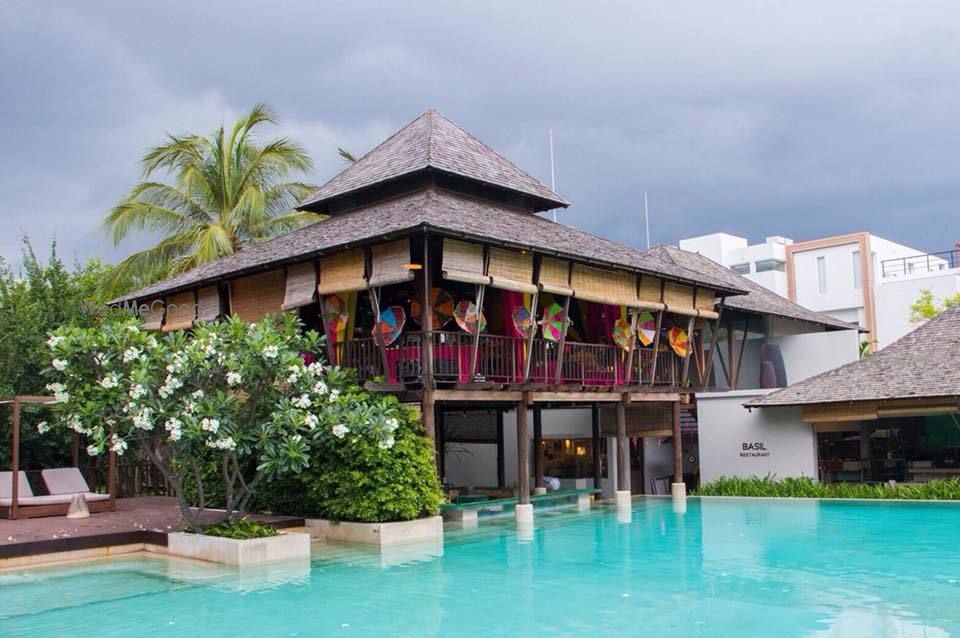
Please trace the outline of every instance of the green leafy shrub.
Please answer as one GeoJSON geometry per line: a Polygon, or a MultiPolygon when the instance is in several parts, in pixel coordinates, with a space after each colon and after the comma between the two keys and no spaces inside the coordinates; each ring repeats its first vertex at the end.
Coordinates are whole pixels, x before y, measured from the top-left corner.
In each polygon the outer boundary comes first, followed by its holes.
{"type": "Polygon", "coordinates": [[[393,432],[399,425],[393,410],[358,387],[352,373],[320,364],[321,337],[314,331],[304,333],[297,318],[286,313],[247,325],[235,317],[221,322],[199,324],[190,331],[156,336],[143,330],[138,319],[114,320],[93,328],[67,327],[56,330],[47,341],[52,356],[47,374],[54,380],[46,387],[59,401],[50,408],[55,420],[36,425],[40,433],[72,430],[87,437],[89,456],[99,456],[108,449],[122,456],[131,443],[148,456],[179,496],[181,515],[194,531],[203,532],[206,485],[215,485],[215,496],[222,494],[223,520],[243,517],[258,484],[267,479],[300,472],[308,466],[313,448],[353,447],[360,441],[388,453],[394,444],[393,432]],[[318,360],[306,365],[303,353],[312,353],[318,360]],[[184,483],[189,483],[197,499],[192,501],[184,483]],[[208,475],[212,459],[219,471],[208,475]]]}
{"type": "Polygon", "coordinates": [[[204,526],[203,531],[204,535],[219,537],[241,540],[272,537],[278,535],[277,528],[244,518],[244,519],[233,521],[225,521],[212,525],[204,526]]]}
{"type": "Polygon", "coordinates": [[[723,477],[713,482],[702,485],[693,494],[700,496],[773,497],[814,498],[880,499],[903,500],[960,500],[960,478],[953,478],[945,480],[935,480],[925,483],[901,484],[896,485],[851,483],[823,484],[808,477],[776,479],[769,475],[762,478],[723,477]]]}
{"type": "Polygon", "coordinates": [[[380,522],[409,520],[436,514],[443,497],[433,460],[434,452],[429,441],[422,434],[420,423],[412,413],[390,395],[372,395],[366,398],[381,410],[395,414],[400,424],[394,433],[395,443],[390,451],[367,439],[358,438],[346,446],[323,442],[314,447],[309,467],[299,475],[270,483],[260,492],[257,505],[277,513],[324,518],[335,521],[380,522]]]}

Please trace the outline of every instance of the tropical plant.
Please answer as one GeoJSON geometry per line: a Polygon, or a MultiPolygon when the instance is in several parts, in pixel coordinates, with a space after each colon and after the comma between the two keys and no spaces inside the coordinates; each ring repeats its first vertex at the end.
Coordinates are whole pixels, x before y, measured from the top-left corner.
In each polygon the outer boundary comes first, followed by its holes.
{"type": "Polygon", "coordinates": [[[818,482],[809,477],[789,478],[777,480],[771,475],[761,478],[722,477],[713,482],[702,485],[694,492],[698,496],[773,497],[814,498],[921,500],[960,500],[960,479],[935,480],[924,483],[898,484],[833,483],[829,484],[818,482]]]}
{"type": "Polygon", "coordinates": [[[313,213],[293,211],[293,207],[314,188],[300,181],[288,181],[293,174],[306,174],[312,166],[310,158],[300,146],[283,137],[262,143],[256,139],[256,131],[265,124],[277,123],[268,106],[257,104],[228,131],[222,126],[209,137],[191,134],[169,135],[166,142],[148,151],[142,160],[143,178],[120,203],[108,213],[104,225],[117,245],[135,231],[145,231],[161,238],[154,246],[131,254],[115,268],[105,283],[108,290],[116,294],[129,286],[142,285],[233,253],[245,244],[275,236],[323,218],[313,213]],[[161,181],[157,176],[163,172],[173,178],[171,183],[161,181]]]}
{"type": "MultiPolygon", "coordinates": [[[[44,394],[45,379],[42,373],[48,356],[46,341],[49,331],[64,325],[92,326],[95,322],[102,299],[98,295],[99,280],[109,269],[96,259],[68,268],[58,256],[55,242],[51,245],[49,255],[45,260],[38,258],[28,240],[23,238],[21,271],[17,274],[0,258],[0,396],[44,394]]],[[[31,426],[46,417],[47,408],[43,406],[23,406],[20,446],[22,467],[29,468],[62,466],[70,461],[69,435],[40,437],[31,426]]],[[[0,459],[10,459],[10,439],[5,428],[0,436],[0,459]]],[[[0,407],[0,420],[8,420],[10,407],[0,407]]]]}
{"type": "Polygon", "coordinates": [[[921,323],[937,316],[942,312],[947,309],[960,305],[960,292],[937,301],[930,289],[924,289],[921,293],[917,300],[910,307],[910,319],[911,323],[921,323]]]}
{"type": "Polygon", "coordinates": [[[863,358],[872,354],[873,350],[872,351],[873,346],[877,343],[877,340],[864,339],[859,342],[859,358],[863,358]]]}
{"type": "Polygon", "coordinates": [[[234,521],[225,521],[212,525],[208,525],[204,527],[204,535],[241,540],[270,537],[278,535],[278,531],[276,527],[259,523],[246,518],[234,521]]]}
{"type": "Polygon", "coordinates": [[[300,472],[310,464],[312,447],[324,444],[354,448],[376,447],[389,457],[400,412],[395,405],[369,402],[369,396],[356,385],[350,372],[323,366],[319,360],[323,339],[315,332],[302,333],[299,320],[288,314],[268,318],[251,325],[234,318],[218,323],[202,323],[189,332],[170,333],[160,338],[142,330],[135,319],[106,322],[96,330],[72,327],[54,331],[48,342],[52,354],[49,389],[56,397],[54,427],[44,422],[37,426],[39,431],[68,428],[88,438],[87,453],[94,457],[109,450],[122,455],[132,442],[147,455],[178,494],[182,518],[196,533],[203,533],[203,525],[242,518],[257,486],[264,480],[300,472]],[[213,453],[220,471],[213,478],[223,496],[224,512],[207,512],[201,463],[213,453]],[[196,502],[191,502],[183,488],[188,479],[194,483],[196,502]]]}
{"type": "MultiPolygon", "coordinates": [[[[389,395],[371,395],[367,400],[398,412],[399,426],[394,434],[396,442],[393,448],[387,451],[367,440],[358,440],[349,448],[326,441],[315,446],[313,461],[304,472],[294,477],[286,484],[278,484],[272,492],[283,492],[288,495],[281,511],[288,514],[306,515],[338,521],[375,522],[402,521],[436,514],[444,497],[434,463],[434,451],[428,439],[424,437],[418,418],[389,395]]],[[[283,497],[278,495],[272,502],[279,505],[283,497]]]]}

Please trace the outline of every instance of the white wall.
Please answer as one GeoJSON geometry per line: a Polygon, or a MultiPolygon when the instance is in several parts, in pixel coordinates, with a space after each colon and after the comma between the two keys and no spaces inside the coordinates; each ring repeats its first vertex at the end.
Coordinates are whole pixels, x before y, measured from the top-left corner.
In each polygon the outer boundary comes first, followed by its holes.
{"type": "Polygon", "coordinates": [[[859,359],[859,333],[855,330],[843,330],[841,331],[821,332],[772,337],[768,339],[769,343],[778,345],[781,350],[788,384],[792,384],[815,375],[859,359]]]}
{"type": "Polygon", "coordinates": [[[714,233],[707,235],[699,236],[680,240],[679,247],[684,250],[699,253],[723,265],[730,265],[726,260],[728,254],[735,250],[747,247],[747,239],[725,233],[714,233]]]}
{"type": "Polygon", "coordinates": [[[863,289],[854,287],[854,266],[853,253],[859,250],[859,243],[853,243],[810,250],[794,253],[795,301],[800,305],[815,311],[822,311],[835,316],[832,311],[863,308],[863,289]],[[825,259],[826,291],[821,294],[819,287],[817,260],[820,256],[825,259]]]}
{"type": "Polygon", "coordinates": [[[722,393],[697,394],[701,482],[713,481],[723,476],[762,477],[771,474],[779,478],[805,476],[817,478],[816,441],[813,426],[800,420],[800,408],[767,408],[748,411],[741,405],[752,398],[770,392],[765,390],[750,390],[722,393]],[[745,443],[761,443],[765,448],[765,456],[750,456],[754,452],[742,450],[745,443]]]}
{"type": "Polygon", "coordinates": [[[919,297],[923,290],[929,289],[937,300],[960,292],[960,270],[954,269],[937,273],[884,279],[875,291],[877,311],[877,329],[878,347],[882,348],[903,336],[918,326],[909,322],[910,307],[919,297]]]}

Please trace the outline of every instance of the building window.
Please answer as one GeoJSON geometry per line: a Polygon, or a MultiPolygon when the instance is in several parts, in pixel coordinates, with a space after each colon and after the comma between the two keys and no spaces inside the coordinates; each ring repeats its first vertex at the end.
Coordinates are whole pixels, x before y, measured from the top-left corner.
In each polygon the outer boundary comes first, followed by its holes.
{"type": "Polygon", "coordinates": [[[824,295],[827,291],[827,283],[825,263],[825,257],[822,256],[817,258],[818,292],[824,295]]]}
{"type": "Polygon", "coordinates": [[[755,265],[756,272],[763,272],[772,271],[785,272],[785,263],[775,259],[769,259],[767,260],[757,261],[755,265]]]}
{"type": "Polygon", "coordinates": [[[743,263],[741,264],[736,264],[731,266],[730,269],[739,274],[744,275],[750,274],[750,263],[743,263]]]}
{"type": "Polygon", "coordinates": [[[862,286],[862,274],[861,255],[860,251],[853,251],[852,255],[853,267],[853,277],[854,289],[859,290],[862,286]]]}

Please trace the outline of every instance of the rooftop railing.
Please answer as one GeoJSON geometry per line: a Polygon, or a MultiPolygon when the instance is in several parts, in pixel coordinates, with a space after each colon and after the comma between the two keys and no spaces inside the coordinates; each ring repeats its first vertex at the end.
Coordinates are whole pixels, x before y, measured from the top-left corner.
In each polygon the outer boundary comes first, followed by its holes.
{"type": "Polygon", "coordinates": [[[960,267],[960,247],[953,250],[942,252],[924,254],[901,258],[889,259],[881,261],[881,274],[882,278],[905,276],[915,274],[932,273],[960,267]]]}

